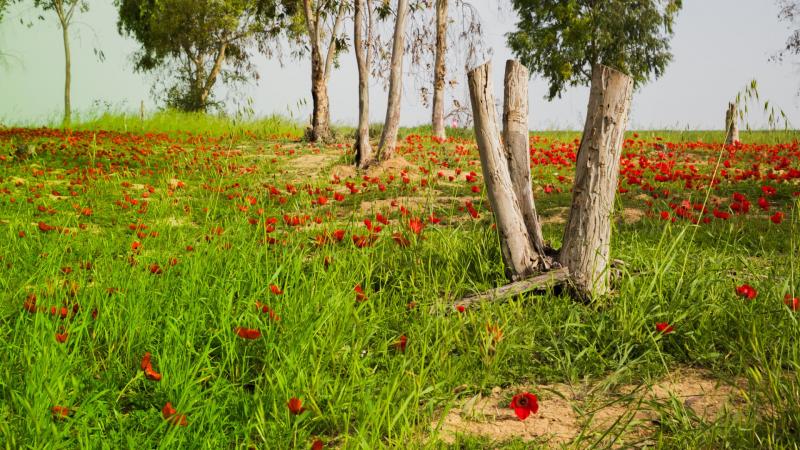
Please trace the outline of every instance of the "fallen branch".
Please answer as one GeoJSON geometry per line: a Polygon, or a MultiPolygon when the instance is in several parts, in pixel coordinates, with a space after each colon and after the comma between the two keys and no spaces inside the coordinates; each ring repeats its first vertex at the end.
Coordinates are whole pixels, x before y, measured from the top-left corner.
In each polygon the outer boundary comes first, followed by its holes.
{"type": "Polygon", "coordinates": [[[522,294],[535,289],[543,289],[566,283],[570,278],[569,269],[564,267],[550,271],[540,275],[515,282],[496,288],[486,292],[465,297],[455,303],[456,307],[461,306],[468,307],[476,303],[501,300],[510,297],[522,294]]]}

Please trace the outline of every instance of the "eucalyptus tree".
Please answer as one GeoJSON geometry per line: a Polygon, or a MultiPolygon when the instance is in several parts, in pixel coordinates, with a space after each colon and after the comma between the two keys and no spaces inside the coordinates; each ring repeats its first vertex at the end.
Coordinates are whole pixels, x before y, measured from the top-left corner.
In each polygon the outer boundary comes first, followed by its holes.
{"type": "MultiPolygon", "coordinates": [[[[53,12],[58,20],[59,26],[62,32],[62,37],[65,59],[64,105],[63,124],[67,128],[71,122],[71,55],[69,34],[71,25],[77,12],[84,12],[88,10],[89,4],[87,0],[34,0],[33,3],[35,7],[47,12],[53,12]]],[[[9,0],[0,0],[5,4],[11,3],[9,0]]],[[[0,4],[0,13],[2,13],[2,4],[0,4]]]]}
{"type": "Polygon", "coordinates": [[[258,48],[262,53],[272,54],[274,41],[288,25],[295,12],[294,2],[277,0],[115,0],[119,10],[118,29],[120,34],[133,37],[141,46],[134,56],[134,69],[139,72],[156,72],[159,80],[166,84],[163,94],[167,106],[186,111],[205,111],[222,103],[214,99],[213,90],[217,82],[230,83],[244,82],[260,77],[252,63],[251,49],[258,48]]]}
{"type": "Polygon", "coordinates": [[[675,17],[682,5],[680,0],[512,0],[512,5],[518,14],[517,30],[507,34],[509,46],[523,64],[510,60],[506,68],[504,127],[502,140],[498,131],[488,63],[474,69],[468,75],[476,132],[487,189],[497,220],[504,261],[510,280],[526,278],[538,271],[560,267],[567,270],[573,290],[581,299],[590,299],[607,294],[610,289],[610,252],[611,224],[619,171],[620,154],[634,87],[662,74],[671,59],[670,44],[675,17]],[[567,86],[591,84],[583,137],[578,151],[572,202],[560,251],[555,254],[543,246],[540,227],[530,189],[527,88],[528,69],[549,82],[549,99],[560,95],[567,86]]]}

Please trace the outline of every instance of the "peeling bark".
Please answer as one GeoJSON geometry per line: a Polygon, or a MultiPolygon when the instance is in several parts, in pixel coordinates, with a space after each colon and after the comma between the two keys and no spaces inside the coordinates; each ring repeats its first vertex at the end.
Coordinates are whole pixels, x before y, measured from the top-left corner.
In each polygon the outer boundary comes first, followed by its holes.
{"type": "Polygon", "coordinates": [[[446,139],[446,134],[444,120],[444,101],[445,87],[446,65],[446,44],[448,9],[448,0],[437,0],[436,5],[436,32],[434,74],[434,82],[432,112],[432,131],[433,135],[440,139],[446,139]]]}
{"type": "Polygon", "coordinates": [[[738,114],[738,109],[736,103],[729,103],[728,108],[726,112],[726,138],[725,145],[731,145],[739,141],[738,114]]]}
{"type": "Polygon", "coordinates": [[[549,258],[545,257],[545,247],[541,227],[535,206],[531,184],[528,121],[528,85],[529,73],[526,67],[514,60],[508,60],[505,68],[504,93],[503,136],[511,181],[528,233],[532,247],[541,258],[538,264],[540,270],[548,270],[551,265],[549,258]]]}
{"type": "Polygon", "coordinates": [[[518,281],[536,273],[541,257],[531,245],[531,240],[519,204],[511,178],[506,152],[500,137],[491,79],[491,64],[487,63],[467,73],[471,100],[476,138],[479,150],[483,175],[492,209],[494,214],[507,276],[511,281],[518,281]]]}
{"type": "MultiPolygon", "coordinates": [[[[358,127],[355,145],[355,158],[356,166],[361,169],[365,168],[374,161],[369,137],[369,67],[370,63],[369,50],[365,48],[363,31],[364,7],[369,11],[371,1],[365,4],[365,0],[354,0],[354,52],[356,57],[358,69],[359,114],[358,127]]],[[[371,32],[371,23],[368,28],[371,32]]]]}
{"type": "Polygon", "coordinates": [[[399,128],[402,90],[402,75],[405,35],[405,27],[408,10],[408,0],[398,0],[394,33],[389,86],[389,95],[386,116],[383,130],[379,145],[380,160],[386,160],[394,157],[399,128]]]}
{"type": "Polygon", "coordinates": [[[596,65],[593,69],[588,107],[585,127],[577,158],[572,204],[567,222],[559,260],[562,265],[569,268],[575,290],[579,297],[586,299],[604,295],[609,291],[609,263],[611,228],[611,218],[618,181],[621,151],[632,97],[633,81],[631,77],[608,67],[596,65]]]}

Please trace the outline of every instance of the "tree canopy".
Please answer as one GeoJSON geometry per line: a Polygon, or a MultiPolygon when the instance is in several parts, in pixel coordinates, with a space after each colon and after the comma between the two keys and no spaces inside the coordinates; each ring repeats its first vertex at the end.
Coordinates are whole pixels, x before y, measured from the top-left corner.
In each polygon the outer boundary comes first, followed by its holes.
{"type": "Polygon", "coordinates": [[[800,55],[800,0],[781,0],[778,2],[780,9],[779,15],[780,19],[790,23],[795,28],[787,39],[785,47],[777,56],[780,59],[787,55],[800,55]]]}
{"type": "Polygon", "coordinates": [[[164,78],[171,80],[165,90],[165,99],[168,106],[190,111],[201,111],[215,105],[212,89],[218,78],[225,82],[245,81],[257,77],[249,52],[251,46],[269,54],[270,41],[284,29],[284,21],[294,13],[295,2],[276,0],[116,0],[119,11],[118,29],[121,34],[131,36],[139,42],[142,48],[134,54],[135,71],[147,72],[163,69],[164,78]]]}
{"type": "Polygon", "coordinates": [[[586,85],[591,79],[592,66],[599,63],[615,68],[633,77],[637,86],[661,75],[672,58],[669,41],[673,33],[674,20],[682,5],[682,0],[512,0],[512,4],[519,16],[517,30],[506,35],[509,46],[522,63],[549,82],[549,99],[559,96],[567,86],[586,85]]]}

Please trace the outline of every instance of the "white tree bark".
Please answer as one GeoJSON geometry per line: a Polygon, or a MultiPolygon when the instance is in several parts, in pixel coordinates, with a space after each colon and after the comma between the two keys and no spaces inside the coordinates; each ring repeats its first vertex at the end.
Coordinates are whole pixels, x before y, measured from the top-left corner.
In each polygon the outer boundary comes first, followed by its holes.
{"type": "Polygon", "coordinates": [[[532,246],[511,178],[505,149],[500,137],[491,79],[491,64],[487,63],[468,72],[468,82],[471,100],[476,138],[479,150],[483,175],[492,209],[494,214],[507,276],[511,281],[517,281],[527,277],[536,272],[540,257],[532,246]]]}
{"type": "Polygon", "coordinates": [[[737,105],[734,103],[729,103],[728,108],[726,112],[726,139],[725,144],[730,145],[739,142],[738,113],[737,105]]]}
{"type": "Polygon", "coordinates": [[[432,131],[433,135],[441,139],[446,139],[446,134],[444,120],[444,101],[445,87],[446,65],[446,44],[448,12],[448,0],[436,0],[436,33],[435,52],[433,102],[432,107],[432,131]]]}
{"type": "Polygon", "coordinates": [[[609,260],[611,229],[611,218],[618,181],[620,158],[633,90],[633,78],[611,68],[600,65],[594,65],[585,127],[577,158],[572,204],[566,226],[562,248],[560,252],[560,263],[569,268],[574,286],[579,296],[586,299],[604,295],[609,291],[609,260]]]}
{"type": "Polygon", "coordinates": [[[398,0],[397,7],[390,72],[389,93],[385,123],[379,145],[380,159],[387,160],[394,156],[399,128],[402,90],[402,74],[404,51],[406,21],[408,10],[408,0],[398,0]]]}
{"type": "MultiPolygon", "coordinates": [[[[369,138],[369,70],[370,60],[369,49],[365,48],[363,28],[365,7],[371,12],[371,1],[359,0],[354,0],[354,48],[357,62],[359,78],[358,82],[359,102],[359,120],[355,146],[356,166],[362,169],[367,167],[373,160],[372,150],[369,138]]],[[[367,31],[371,34],[371,21],[367,31]]]]}
{"type": "Polygon", "coordinates": [[[504,86],[503,136],[511,181],[529,236],[532,245],[537,254],[543,257],[539,262],[539,269],[544,270],[550,269],[550,262],[545,257],[545,247],[540,223],[536,211],[531,184],[528,121],[528,85],[529,73],[527,68],[515,60],[508,60],[506,64],[504,86]]]}

